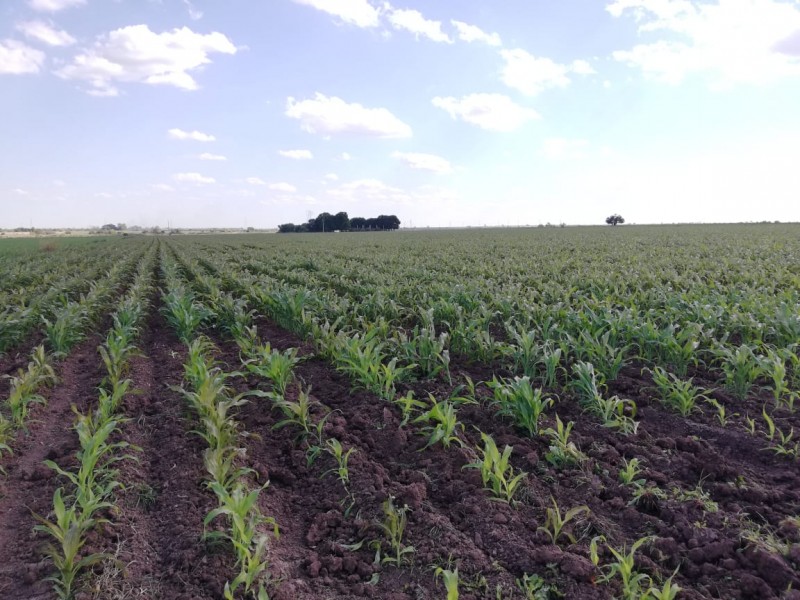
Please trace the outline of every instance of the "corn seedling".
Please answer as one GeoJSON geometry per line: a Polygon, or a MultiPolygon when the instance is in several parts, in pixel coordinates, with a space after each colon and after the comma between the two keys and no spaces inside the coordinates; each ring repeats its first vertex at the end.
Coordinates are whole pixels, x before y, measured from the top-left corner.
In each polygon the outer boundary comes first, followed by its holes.
{"type": "Polygon", "coordinates": [[[58,598],[62,600],[70,600],[73,596],[73,588],[76,577],[80,571],[105,559],[107,555],[96,553],[79,558],[80,551],[85,543],[85,534],[101,521],[80,514],[74,505],[67,509],[62,496],[62,487],[55,491],[53,500],[54,516],[54,521],[50,521],[37,515],[37,520],[41,523],[34,528],[49,535],[55,540],[55,544],[48,544],[45,551],[52,561],[59,574],[46,578],[54,584],[54,590],[58,598]]]}
{"type": "Polygon", "coordinates": [[[204,321],[208,319],[211,314],[209,310],[198,302],[194,298],[189,292],[178,288],[164,295],[164,312],[167,320],[182,342],[189,344],[204,321]]]}
{"type": "Polygon", "coordinates": [[[297,349],[291,348],[283,352],[271,349],[270,344],[267,343],[254,349],[253,358],[246,363],[247,369],[258,376],[270,379],[276,391],[281,397],[285,396],[287,389],[293,378],[293,368],[300,360],[297,356],[297,349]]]}
{"type": "Polygon", "coordinates": [[[650,373],[657,388],[660,394],[662,403],[669,408],[676,411],[685,417],[689,415],[696,410],[697,401],[701,399],[706,400],[707,398],[701,388],[693,385],[691,379],[684,381],[672,374],[659,367],[655,367],[650,373]]]}
{"type": "Polygon", "coordinates": [[[336,467],[325,472],[321,475],[324,477],[331,473],[335,473],[345,489],[346,497],[343,501],[344,504],[350,501],[345,513],[346,516],[356,501],[349,486],[349,471],[348,462],[351,455],[356,449],[351,448],[345,452],[339,440],[332,438],[326,439],[326,450],[329,454],[336,462],[336,467]]]}
{"type": "Polygon", "coordinates": [[[412,422],[427,424],[422,429],[422,434],[430,434],[427,443],[421,450],[440,442],[446,449],[453,443],[463,446],[463,442],[456,433],[460,428],[463,432],[464,426],[457,420],[457,411],[450,401],[437,401],[433,395],[429,394],[431,408],[412,422]]]}
{"type": "Polygon", "coordinates": [[[640,486],[644,485],[646,480],[643,478],[637,480],[637,476],[641,473],[641,469],[639,468],[640,462],[638,458],[633,458],[629,460],[623,460],[623,467],[619,472],[619,480],[625,485],[636,486],[640,486]]]}
{"type": "Polygon", "coordinates": [[[510,458],[513,448],[507,445],[501,453],[492,437],[485,433],[480,433],[485,447],[476,449],[483,455],[480,461],[466,465],[462,468],[475,468],[480,470],[483,486],[492,492],[494,499],[510,503],[526,477],[528,473],[520,472],[515,474],[514,469],[510,462],[510,458]]]}
{"type": "Polygon", "coordinates": [[[59,310],[55,314],[53,320],[42,317],[45,327],[45,336],[54,355],[59,358],[66,356],[73,347],[85,337],[83,330],[88,321],[88,317],[85,306],[78,302],[68,302],[59,310]]]}
{"type": "Polygon", "coordinates": [[[458,568],[450,569],[444,569],[440,567],[435,567],[434,576],[437,580],[441,578],[444,584],[447,593],[446,600],[458,600],[459,596],[459,575],[458,568]]]}
{"type": "Polygon", "coordinates": [[[761,359],[755,354],[752,346],[744,344],[735,349],[720,345],[712,352],[719,362],[724,374],[726,387],[739,399],[745,399],[750,392],[754,383],[764,372],[761,359]]]}
{"type": "Polygon", "coordinates": [[[621,549],[616,549],[607,544],[604,536],[597,536],[590,542],[590,559],[595,566],[599,566],[598,543],[604,543],[615,560],[599,568],[605,573],[597,580],[603,583],[619,578],[621,584],[623,600],[639,600],[647,594],[652,583],[652,578],[646,574],[638,573],[635,568],[635,554],[641,546],[652,541],[653,537],[645,537],[635,541],[629,551],[625,546],[621,549]]]}
{"type": "Polygon", "coordinates": [[[546,508],[546,517],[544,525],[536,529],[542,531],[548,535],[553,545],[557,545],[559,540],[562,535],[566,537],[572,544],[576,543],[576,538],[572,533],[564,528],[567,525],[582,513],[589,513],[590,511],[588,507],[584,505],[577,506],[568,510],[562,515],[555,499],[551,497],[553,508],[546,508]]]}
{"type": "Polygon", "coordinates": [[[777,455],[792,458],[796,458],[800,457],[800,441],[795,441],[792,446],[792,442],[794,435],[794,431],[792,427],[788,433],[784,433],[775,423],[773,418],[767,414],[765,407],[761,412],[767,427],[766,435],[767,439],[771,444],[764,449],[774,452],[777,455]]]}
{"type": "Polygon", "coordinates": [[[554,402],[551,398],[545,398],[541,389],[532,387],[529,377],[525,376],[521,378],[517,377],[512,380],[499,381],[495,378],[486,384],[494,391],[494,402],[499,408],[499,414],[511,418],[531,436],[537,435],[539,431],[539,421],[547,409],[553,406],[554,402]]]}
{"type": "Polygon", "coordinates": [[[643,597],[643,600],[675,600],[682,588],[672,582],[674,575],[664,581],[660,588],[656,585],[651,585],[643,597]]]}
{"type": "Polygon", "coordinates": [[[292,425],[300,430],[298,435],[299,439],[304,439],[312,434],[314,430],[314,424],[311,412],[311,408],[317,402],[311,399],[311,388],[304,389],[299,389],[298,394],[297,401],[291,401],[279,396],[271,395],[275,408],[279,409],[283,414],[285,418],[274,425],[272,429],[281,429],[287,426],[292,425]]]}
{"type": "Polygon", "coordinates": [[[551,442],[549,449],[545,456],[546,460],[552,465],[557,468],[574,465],[583,461],[586,457],[569,438],[571,432],[574,425],[570,420],[565,426],[557,414],[556,417],[556,429],[548,428],[543,431],[544,435],[550,438],[551,442]]]}
{"type": "Polygon", "coordinates": [[[401,409],[402,419],[400,425],[401,427],[405,426],[413,415],[413,412],[417,409],[423,409],[428,406],[425,402],[415,399],[413,391],[409,390],[405,396],[398,396],[392,401],[401,409]]]}
{"type": "Polygon", "coordinates": [[[713,398],[708,397],[703,399],[716,410],[716,416],[718,421],[722,427],[726,427],[728,424],[730,418],[727,412],[725,405],[713,398]]]}
{"type": "Polygon", "coordinates": [[[525,573],[522,578],[519,578],[515,581],[517,589],[523,594],[524,600],[549,600],[554,589],[544,581],[538,574],[529,574],[525,573]]]}
{"type": "Polygon", "coordinates": [[[395,505],[393,495],[389,497],[382,505],[384,516],[383,521],[376,523],[390,549],[388,553],[381,554],[384,542],[380,540],[375,540],[371,544],[376,550],[376,561],[382,563],[391,563],[398,567],[403,564],[405,557],[415,552],[414,546],[406,546],[403,542],[407,521],[407,514],[410,509],[406,504],[401,507],[395,505]]]}

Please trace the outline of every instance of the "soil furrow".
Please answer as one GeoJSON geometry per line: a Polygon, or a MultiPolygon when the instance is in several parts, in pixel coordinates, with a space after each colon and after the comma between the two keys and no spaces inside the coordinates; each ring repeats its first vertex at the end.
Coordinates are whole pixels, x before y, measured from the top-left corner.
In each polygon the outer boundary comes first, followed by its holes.
{"type": "Polygon", "coordinates": [[[120,478],[126,486],[119,499],[120,514],[114,519],[113,536],[105,540],[125,568],[121,574],[111,562],[105,565],[106,572],[98,579],[99,590],[94,597],[100,599],[146,598],[150,600],[189,600],[218,599],[230,570],[227,559],[202,542],[202,519],[213,506],[213,498],[203,486],[202,441],[190,432],[193,426],[183,398],[168,387],[181,385],[186,350],[168,327],[163,317],[155,311],[144,330],[140,345],[141,356],[131,359],[132,392],[125,399],[124,413],[128,420],[123,428],[122,438],[140,448],[135,461],[126,461],[121,468],[120,478]]]}
{"type": "Polygon", "coordinates": [[[0,595],[5,598],[52,598],[51,584],[43,579],[52,572],[52,563],[43,559],[42,547],[49,539],[31,532],[36,522],[33,514],[47,516],[51,509],[54,490],[62,483],[51,469],[42,463],[48,458],[63,467],[73,463],[78,443],[77,437],[71,425],[74,420],[72,405],[83,411],[97,400],[97,387],[103,376],[102,364],[96,350],[101,340],[95,334],[74,349],[58,368],[60,383],[53,389],[45,392],[48,404],[33,412],[28,424],[29,433],[21,433],[16,439],[14,455],[3,459],[3,466],[8,473],[6,477],[0,476],[0,570],[0,595]]]}

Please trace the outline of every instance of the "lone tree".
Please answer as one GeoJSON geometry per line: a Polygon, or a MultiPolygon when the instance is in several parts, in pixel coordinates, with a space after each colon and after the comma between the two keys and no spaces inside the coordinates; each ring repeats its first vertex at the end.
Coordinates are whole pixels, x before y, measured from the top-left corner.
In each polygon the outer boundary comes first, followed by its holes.
{"type": "Polygon", "coordinates": [[[606,218],[605,222],[610,225],[615,226],[619,224],[624,224],[625,221],[623,217],[617,214],[614,214],[606,218]]]}

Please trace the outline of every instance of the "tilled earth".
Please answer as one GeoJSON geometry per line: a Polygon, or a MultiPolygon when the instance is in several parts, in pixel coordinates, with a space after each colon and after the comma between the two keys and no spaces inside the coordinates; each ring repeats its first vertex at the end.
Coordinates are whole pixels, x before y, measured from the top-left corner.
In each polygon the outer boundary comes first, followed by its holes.
{"type": "MultiPolygon", "coordinates": [[[[254,467],[253,486],[270,481],[260,498],[262,513],[275,517],[282,533],[270,549],[273,599],[370,598],[402,600],[444,598],[444,584],[433,575],[435,567],[459,567],[461,598],[524,598],[515,583],[526,574],[543,577],[553,598],[608,598],[620,595],[619,582],[601,583],[602,572],[590,561],[590,539],[602,534],[615,549],[629,548],[640,537],[654,537],[637,552],[637,569],[658,579],[671,576],[682,589],[679,598],[798,598],[800,587],[800,464],[769,452],[763,435],[752,436],[745,428],[745,416],[759,417],[768,391],[742,402],[715,390],[713,397],[728,408],[729,422],[723,428],[708,406],[686,418],[663,409],[639,367],[626,367],[607,392],[637,401],[639,432],[625,437],[603,426],[563,392],[541,426],[554,427],[556,412],[564,422],[575,421],[571,439],[588,457],[578,466],[555,469],[545,459],[549,440],[529,437],[485,403],[459,406],[463,445],[428,447],[419,424],[400,425],[400,410],[372,394],[357,389],[297,337],[261,320],[258,332],[277,349],[296,347],[307,358],[294,369],[298,382],[311,389],[317,417],[328,414],[324,433],[354,450],[349,462],[352,509],[342,484],[333,473],[334,461],[324,452],[309,466],[305,448],[292,427],[273,429],[281,418],[268,399],[252,398],[239,414],[248,466],[254,467]],[[512,465],[528,474],[514,506],[493,500],[483,488],[478,470],[463,468],[477,458],[474,447],[481,445],[480,430],[492,435],[500,448],[513,445],[512,465]],[[377,524],[383,518],[382,503],[390,496],[409,509],[404,543],[413,548],[402,567],[375,562],[375,544],[384,538],[377,524]],[[585,504],[589,510],[576,518],[555,546],[540,528],[554,500],[562,512],[585,504]],[[618,480],[624,459],[640,459],[643,479],[662,490],[635,503],[631,488],[618,480]]],[[[203,484],[202,441],[193,433],[194,419],[180,394],[168,386],[180,385],[185,349],[156,314],[145,329],[130,375],[136,392],[127,397],[122,437],[141,448],[136,460],[122,463],[120,478],[127,484],[107,525],[94,535],[86,548],[116,555],[87,584],[80,598],[218,599],[234,572],[230,550],[202,541],[203,521],[214,500],[203,484]]],[[[42,557],[43,535],[33,533],[34,513],[46,515],[59,480],[41,462],[48,457],[68,466],[76,448],[70,405],[92,406],[103,374],[93,337],[58,367],[63,382],[47,393],[49,404],[33,411],[29,432],[19,434],[13,456],[1,459],[7,474],[0,482],[0,592],[3,598],[54,598],[48,583],[42,581],[52,568],[42,557]]],[[[447,398],[458,383],[491,379],[490,366],[453,362],[453,386],[443,379],[402,386],[420,398],[447,398]]],[[[229,371],[242,369],[236,345],[217,336],[220,364],[229,371]]],[[[800,428],[798,416],[776,410],[781,429],[800,428]]],[[[236,384],[242,389],[270,389],[265,381],[250,377],[236,384]]],[[[710,389],[719,385],[708,373],[694,372],[695,382],[710,389]]],[[[608,565],[612,556],[601,543],[600,565],[608,565]]],[[[489,389],[478,386],[479,399],[489,399],[489,389]]],[[[299,393],[295,383],[288,396],[299,393]]]]}

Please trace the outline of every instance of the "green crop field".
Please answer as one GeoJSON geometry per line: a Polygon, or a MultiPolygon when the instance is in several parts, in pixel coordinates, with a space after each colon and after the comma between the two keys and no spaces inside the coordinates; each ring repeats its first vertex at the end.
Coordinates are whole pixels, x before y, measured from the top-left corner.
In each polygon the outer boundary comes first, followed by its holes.
{"type": "Polygon", "coordinates": [[[795,598],[800,585],[800,401],[800,225],[742,225],[586,227],[323,234],[289,234],[0,240],[0,475],[0,590],[9,598],[502,598],[541,599],[795,598]]]}

